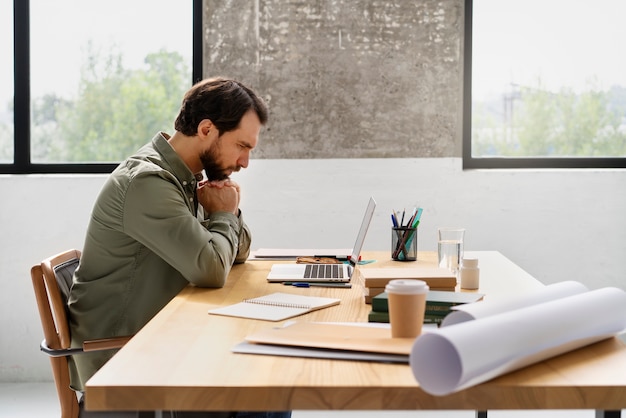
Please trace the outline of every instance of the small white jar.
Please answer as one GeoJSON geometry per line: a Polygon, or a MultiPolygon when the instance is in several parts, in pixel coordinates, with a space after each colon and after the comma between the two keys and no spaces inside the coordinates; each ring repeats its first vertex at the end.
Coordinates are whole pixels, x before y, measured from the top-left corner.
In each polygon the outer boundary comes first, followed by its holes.
{"type": "Polygon", "coordinates": [[[478,258],[463,258],[462,261],[460,271],[460,280],[462,289],[474,290],[479,288],[479,277],[478,258]]]}

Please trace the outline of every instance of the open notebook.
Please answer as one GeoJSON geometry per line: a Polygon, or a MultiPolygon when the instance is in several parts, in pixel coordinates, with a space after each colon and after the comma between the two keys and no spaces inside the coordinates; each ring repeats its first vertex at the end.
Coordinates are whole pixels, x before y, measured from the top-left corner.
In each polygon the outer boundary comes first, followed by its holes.
{"type": "MultiPolygon", "coordinates": [[[[349,282],[358,262],[368,229],[375,210],[376,204],[374,199],[370,197],[351,254],[348,258],[348,263],[338,264],[273,264],[267,278],[269,282],[297,281],[312,282],[326,282],[330,281],[343,282],[349,282]]],[[[322,254],[325,250],[317,250],[322,254]]]]}
{"type": "Polygon", "coordinates": [[[280,321],[307,313],[316,310],[340,304],[340,299],[299,295],[278,292],[268,295],[251,299],[247,299],[239,303],[220,308],[209,310],[209,314],[221,315],[263,320],[272,321],[280,321]]]}

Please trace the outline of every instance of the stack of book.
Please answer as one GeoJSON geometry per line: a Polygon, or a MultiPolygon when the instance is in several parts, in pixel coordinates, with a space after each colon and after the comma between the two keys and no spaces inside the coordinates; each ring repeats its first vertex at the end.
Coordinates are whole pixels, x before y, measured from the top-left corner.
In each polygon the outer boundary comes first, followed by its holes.
{"type": "MultiPolygon", "coordinates": [[[[451,308],[457,305],[479,301],[484,295],[479,293],[469,292],[431,291],[428,292],[426,299],[426,305],[424,323],[433,323],[439,325],[443,320],[447,314],[451,312],[451,308]]],[[[368,322],[374,322],[389,323],[388,299],[387,293],[383,292],[373,297],[371,303],[372,309],[368,316],[368,322]]]]}
{"type": "Polygon", "coordinates": [[[373,297],[384,292],[386,284],[391,280],[398,279],[413,279],[422,280],[426,282],[431,290],[454,292],[457,283],[456,277],[450,270],[443,268],[369,268],[359,269],[365,291],[364,295],[366,303],[370,304],[373,297]]]}

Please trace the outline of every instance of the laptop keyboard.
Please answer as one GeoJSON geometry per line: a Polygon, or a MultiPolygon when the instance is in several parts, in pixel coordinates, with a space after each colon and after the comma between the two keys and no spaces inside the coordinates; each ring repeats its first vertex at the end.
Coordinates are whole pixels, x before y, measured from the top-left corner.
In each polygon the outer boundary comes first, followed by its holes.
{"type": "Polygon", "coordinates": [[[305,269],[304,278],[320,278],[335,279],[339,279],[343,278],[343,270],[341,264],[321,264],[317,265],[314,264],[310,265],[306,265],[305,269]]]}

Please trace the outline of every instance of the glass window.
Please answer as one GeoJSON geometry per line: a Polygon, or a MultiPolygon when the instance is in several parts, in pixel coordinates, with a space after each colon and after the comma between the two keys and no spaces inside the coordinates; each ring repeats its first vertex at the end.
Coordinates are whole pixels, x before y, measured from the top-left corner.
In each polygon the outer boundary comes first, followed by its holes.
{"type": "Polygon", "coordinates": [[[174,120],[183,94],[190,86],[192,78],[192,2],[182,2],[178,0],[109,0],[105,2],[93,2],[81,0],[30,0],[31,76],[31,162],[36,163],[67,163],[118,162],[150,140],[158,130],[172,132],[174,120]]]}
{"type": "Polygon", "coordinates": [[[0,62],[3,62],[0,66],[0,163],[13,163],[14,147],[14,125],[13,110],[14,88],[13,70],[14,66],[13,43],[13,1],[9,0],[0,0],[0,62]]]}
{"type": "Polygon", "coordinates": [[[622,53],[622,42],[626,37],[626,25],[622,24],[626,12],[626,3],[612,0],[598,0],[594,2],[565,0],[527,0],[523,1],[475,0],[469,2],[473,16],[471,24],[471,158],[509,157],[514,158],[583,158],[626,157],[626,54],[622,53]]]}

